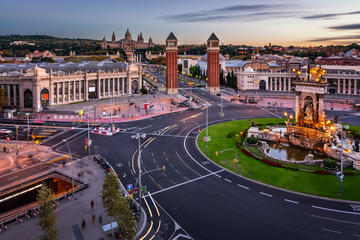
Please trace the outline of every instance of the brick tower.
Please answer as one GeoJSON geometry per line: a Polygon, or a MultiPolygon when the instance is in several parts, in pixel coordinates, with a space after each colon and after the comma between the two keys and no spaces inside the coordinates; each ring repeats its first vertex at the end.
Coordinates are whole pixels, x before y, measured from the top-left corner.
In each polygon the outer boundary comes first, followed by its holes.
{"type": "Polygon", "coordinates": [[[207,42],[207,70],[208,82],[207,86],[210,93],[218,93],[220,92],[219,71],[219,40],[214,33],[212,33],[207,42]]]}
{"type": "Polygon", "coordinates": [[[166,90],[167,94],[178,94],[178,75],[177,70],[178,72],[177,58],[178,52],[177,39],[173,33],[171,32],[167,38],[166,41],[166,90]]]}

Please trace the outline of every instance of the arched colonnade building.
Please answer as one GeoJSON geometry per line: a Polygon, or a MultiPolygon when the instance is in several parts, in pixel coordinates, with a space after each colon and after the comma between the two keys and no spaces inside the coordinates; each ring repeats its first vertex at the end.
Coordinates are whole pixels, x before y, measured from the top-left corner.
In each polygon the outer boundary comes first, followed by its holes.
{"type": "Polygon", "coordinates": [[[142,87],[141,65],[130,65],[120,62],[104,62],[68,63],[60,64],[56,63],[24,64],[0,64],[0,89],[3,89],[3,98],[7,99],[7,104],[2,108],[13,109],[23,112],[37,112],[45,107],[85,101],[92,99],[99,99],[133,94],[138,92],[142,87]]]}

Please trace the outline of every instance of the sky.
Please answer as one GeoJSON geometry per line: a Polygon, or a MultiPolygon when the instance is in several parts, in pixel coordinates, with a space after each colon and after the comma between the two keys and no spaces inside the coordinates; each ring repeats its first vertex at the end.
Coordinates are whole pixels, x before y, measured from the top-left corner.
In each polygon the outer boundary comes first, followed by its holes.
{"type": "Polygon", "coordinates": [[[110,40],[113,31],[118,39],[123,38],[128,27],[135,41],[138,33],[142,32],[146,42],[151,37],[155,43],[163,43],[168,35],[172,31],[178,39],[180,44],[200,44],[205,42],[213,31],[223,44],[244,44],[256,46],[262,46],[270,43],[286,46],[310,46],[340,44],[360,43],[360,0],[232,0],[122,0],[61,0],[57,1],[47,0],[1,0],[0,29],[0,35],[15,34],[44,34],[59,37],[101,39],[105,36],[110,40]]]}

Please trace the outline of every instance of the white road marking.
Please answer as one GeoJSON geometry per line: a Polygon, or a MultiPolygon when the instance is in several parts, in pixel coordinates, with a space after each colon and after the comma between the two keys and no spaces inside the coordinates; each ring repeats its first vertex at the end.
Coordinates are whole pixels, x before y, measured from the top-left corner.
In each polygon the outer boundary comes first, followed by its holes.
{"type": "Polygon", "coordinates": [[[269,194],[263,192],[259,192],[261,194],[269,197],[273,197],[271,196],[273,195],[269,194]]]}
{"type": "Polygon", "coordinates": [[[186,235],[182,234],[180,234],[176,235],[173,239],[172,237],[172,240],[178,240],[180,238],[192,239],[192,238],[186,235]]]}
{"type": "Polygon", "coordinates": [[[296,204],[300,203],[299,202],[287,199],[284,199],[284,201],[296,204]]]}
{"type": "Polygon", "coordinates": [[[194,170],[188,165],[187,165],[183,159],[181,158],[177,152],[176,150],[175,152],[176,154],[183,164],[186,166],[192,171],[199,176],[201,176],[201,174],[200,174],[194,170]]]}
{"type": "Polygon", "coordinates": [[[249,190],[249,187],[244,186],[240,184],[238,184],[236,185],[247,190],[249,190]]]}
{"type": "Polygon", "coordinates": [[[170,161],[169,164],[173,169],[174,167],[170,161]]]}
{"type": "Polygon", "coordinates": [[[259,106],[256,107],[258,108],[273,115],[277,117],[277,118],[281,118],[282,117],[278,115],[269,111],[266,109],[259,106]]]}
{"type": "Polygon", "coordinates": [[[223,170],[218,170],[220,171],[213,172],[202,176],[197,178],[193,179],[187,181],[170,187],[157,191],[152,193],[152,197],[153,196],[159,193],[175,188],[189,183],[194,182],[201,179],[208,177],[212,175],[217,175],[219,173],[225,171],[223,170]]]}
{"type": "Polygon", "coordinates": [[[224,180],[230,183],[233,181],[230,180],[225,178],[224,180]]]}
{"type": "Polygon", "coordinates": [[[323,228],[321,228],[321,230],[334,233],[341,234],[342,232],[329,229],[323,228]]]}
{"type": "Polygon", "coordinates": [[[312,208],[313,208],[329,211],[343,213],[349,214],[360,215],[360,213],[358,212],[354,212],[339,210],[327,208],[317,206],[313,205],[312,204],[312,208]]]}
{"type": "Polygon", "coordinates": [[[350,205],[354,211],[360,211],[360,205],[350,205]]]}
{"type": "Polygon", "coordinates": [[[354,222],[341,220],[325,217],[315,215],[311,215],[312,217],[328,220],[338,222],[351,224],[356,225],[360,225],[360,222],[354,222]]]}
{"type": "Polygon", "coordinates": [[[176,182],[171,179],[171,181],[175,186],[176,184],[176,182]]]}
{"type": "Polygon", "coordinates": [[[360,235],[356,234],[353,234],[354,237],[360,237],[360,235]]]}

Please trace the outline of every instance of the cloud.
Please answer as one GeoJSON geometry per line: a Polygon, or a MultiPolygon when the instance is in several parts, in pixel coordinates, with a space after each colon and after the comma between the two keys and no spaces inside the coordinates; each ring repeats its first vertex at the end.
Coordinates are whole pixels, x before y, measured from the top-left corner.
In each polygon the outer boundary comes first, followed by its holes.
{"type": "Polygon", "coordinates": [[[200,11],[189,13],[166,15],[160,16],[160,20],[161,19],[173,22],[196,22],[219,21],[224,21],[237,20],[239,19],[244,20],[249,19],[253,20],[268,18],[290,16],[294,16],[294,14],[298,14],[300,12],[279,11],[279,9],[286,9],[286,10],[290,7],[294,7],[294,5],[280,4],[267,5],[263,4],[258,4],[256,5],[236,5],[220,8],[209,10],[200,11]]]}
{"type": "Polygon", "coordinates": [[[359,30],[360,28],[360,24],[350,24],[346,25],[342,25],[329,27],[329,29],[336,30],[359,30]]]}
{"type": "Polygon", "coordinates": [[[326,20],[330,19],[334,19],[339,16],[354,15],[360,14],[360,11],[354,11],[354,12],[336,13],[318,14],[311,15],[307,16],[302,16],[301,18],[306,20],[321,19],[326,19],[326,20]]]}
{"type": "Polygon", "coordinates": [[[360,35],[349,35],[347,36],[342,36],[328,37],[312,39],[311,39],[307,41],[314,42],[321,42],[338,41],[342,41],[351,40],[360,41],[360,35]]]}

